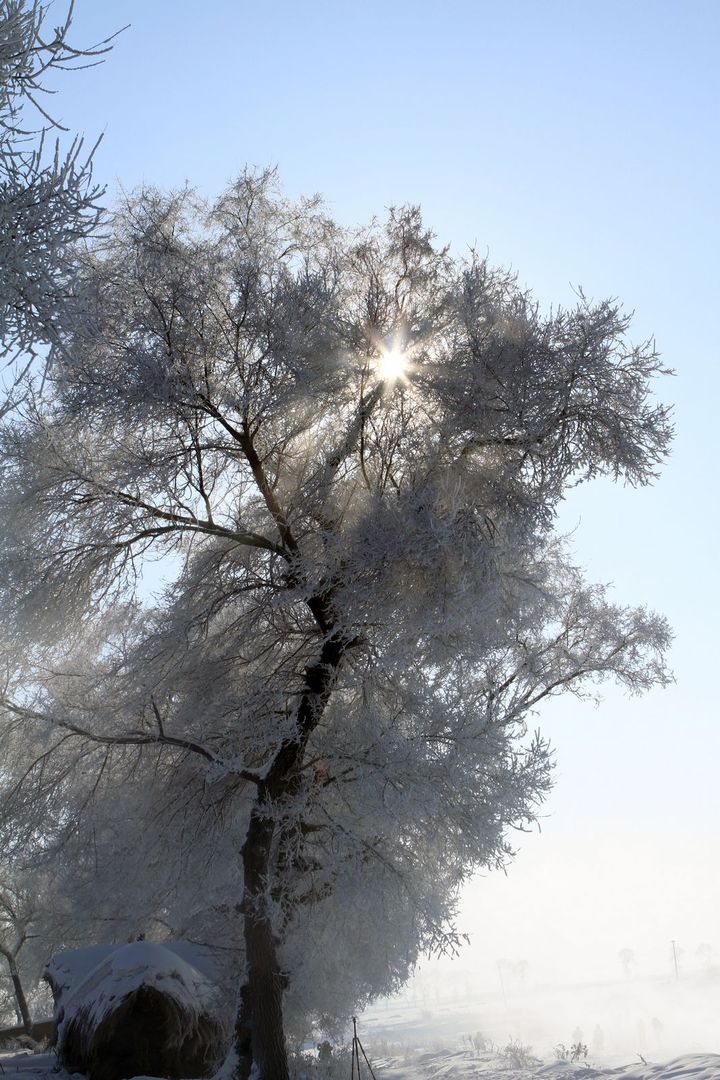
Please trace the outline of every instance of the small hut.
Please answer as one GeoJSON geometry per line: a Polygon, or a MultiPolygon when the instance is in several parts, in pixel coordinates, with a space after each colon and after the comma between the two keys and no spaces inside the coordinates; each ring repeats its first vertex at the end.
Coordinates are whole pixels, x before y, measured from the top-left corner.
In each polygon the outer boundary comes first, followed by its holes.
{"type": "Polygon", "coordinates": [[[185,941],[162,944],[140,941],[122,946],[96,946],[60,954],[49,963],[46,974],[55,1001],[56,1049],[60,1063],[69,1070],[83,1073],[92,1080],[123,1080],[138,1076],[156,1076],[172,1078],[205,1077],[215,1072],[227,1051],[227,1032],[219,1017],[218,987],[208,975],[208,960],[185,941]]]}

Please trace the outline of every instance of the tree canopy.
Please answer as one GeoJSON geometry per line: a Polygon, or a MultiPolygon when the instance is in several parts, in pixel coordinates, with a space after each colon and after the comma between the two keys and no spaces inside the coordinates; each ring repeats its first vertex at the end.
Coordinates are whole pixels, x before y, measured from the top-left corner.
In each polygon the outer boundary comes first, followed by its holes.
{"type": "MultiPolygon", "coordinates": [[[[91,235],[100,223],[100,189],[92,180],[92,153],[84,151],[82,138],[71,139],[64,149],[59,138],[49,138],[64,130],[48,104],[51,80],[55,72],[95,64],[108,49],[108,41],[88,49],[79,49],[69,41],[74,5],[69,1],[59,25],[47,27],[48,5],[37,0],[0,0],[0,353],[2,372],[0,379],[0,417],[12,411],[27,387],[26,377],[39,357],[46,358],[50,343],[59,341],[58,328],[64,314],[77,243],[91,235]]],[[[29,1030],[34,991],[43,962],[39,938],[38,881],[46,882],[45,876],[36,874],[30,858],[21,858],[20,835],[39,837],[36,811],[28,805],[23,827],[3,828],[0,875],[0,1010],[13,1003],[19,1021],[29,1030]]],[[[12,776],[13,754],[3,761],[2,780],[12,776]]],[[[46,917],[42,937],[46,948],[54,939],[46,917]]]]}
{"type": "Polygon", "coordinates": [[[75,246],[96,232],[102,217],[100,200],[104,190],[93,181],[92,164],[94,149],[87,151],[80,136],[64,147],[58,137],[51,146],[49,134],[65,130],[49,110],[48,96],[54,92],[46,83],[55,72],[96,64],[109,47],[110,38],[88,49],[77,48],[69,41],[75,0],[68,2],[63,22],[49,30],[47,26],[48,4],[35,0],[0,0],[0,268],[0,356],[4,357],[3,400],[0,412],[13,408],[15,382],[39,354],[46,356],[49,343],[58,341],[58,327],[64,313],[69,283],[75,269],[75,246]]]}
{"type": "Polygon", "coordinates": [[[332,949],[363,947],[370,958],[352,992],[365,997],[404,978],[421,950],[454,946],[454,902],[461,882],[477,867],[503,865],[512,853],[508,830],[529,826],[551,781],[551,750],[527,725],[539,702],[560,693],[588,694],[609,675],[635,693],[666,682],[667,624],[651,611],[612,604],[604,588],[585,582],[556,527],[557,508],[570,487],[603,474],[638,486],[652,481],[669,448],[669,412],[651,397],[650,381],[663,370],[652,343],[630,344],[627,317],[613,300],[544,312],[511,274],[439,246],[415,207],[391,210],[385,220],[354,231],[332,222],[319,202],[285,199],[272,173],[246,173],[210,206],[192,192],[140,191],[117,210],[105,236],[87,249],[72,284],[44,382],[26,374],[22,402],[2,428],[0,587],[5,620],[0,635],[8,676],[2,702],[5,743],[15,748],[31,729],[46,741],[25,767],[19,791],[33,791],[71,832],[110,793],[139,791],[156,808],[153,829],[181,848],[235,850],[215,879],[245,940],[236,1044],[239,1075],[285,1076],[282,1003],[303,985],[307,1010],[327,1009],[306,978],[309,938],[332,949]],[[372,925],[392,927],[371,950],[372,925]],[[64,816],[58,803],[70,798],[78,813],[64,816]],[[54,767],[63,773],[64,785],[47,784],[54,767]]]}

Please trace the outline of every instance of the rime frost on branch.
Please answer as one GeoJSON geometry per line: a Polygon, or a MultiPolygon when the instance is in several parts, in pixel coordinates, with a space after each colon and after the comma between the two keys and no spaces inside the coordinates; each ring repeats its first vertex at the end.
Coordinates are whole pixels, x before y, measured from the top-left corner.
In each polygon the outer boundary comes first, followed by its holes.
{"type": "Polygon", "coordinates": [[[64,23],[51,29],[45,25],[49,6],[36,0],[0,0],[0,268],[0,337],[3,353],[9,360],[25,357],[55,341],[77,256],[76,241],[91,235],[98,225],[101,213],[98,201],[103,191],[92,181],[92,154],[77,137],[65,149],[52,132],[61,128],[48,102],[47,81],[54,71],[89,65],[107,51],[107,42],[87,51],[74,48],[68,40],[74,4],[68,4],[64,23]]]}

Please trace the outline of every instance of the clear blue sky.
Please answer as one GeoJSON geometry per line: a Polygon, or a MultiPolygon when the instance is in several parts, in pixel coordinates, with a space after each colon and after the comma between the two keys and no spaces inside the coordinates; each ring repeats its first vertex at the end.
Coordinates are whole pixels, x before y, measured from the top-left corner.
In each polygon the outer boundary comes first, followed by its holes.
{"type": "MultiPolygon", "coordinates": [[[[440,238],[459,250],[474,242],[496,262],[512,266],[543,303],[572,301],[573,284],[595,298],[614,294],[636,312],[635,336],[652,336],[677,376],[660,387],[661,395],[676,402],[677,442],[673,460],[654,490],[637,492],[598,485],[572,496],[564,524],[575,527],[578,557],[594,579],[616,583],[618,600],[648,603],[669,615],[677,633],[674,689],[629,703],[613,692],[597,711],[569,704],[545,712],[540,722],[556,743],[559,767],[543,838],[549,861],[562,842],[632,832],[652,838],[658,852],[669,828],[665,874],[685,837],[702,833],[717,857],[720,840],[720,730],[717,723],[718,575],[718,332],[720,9],[717,0],[530,0],[446,2],[299,0],[249,4],[243,0],[77,0],[76,41],[87,44],[130,22],[104,66],[65,78],[54,109],[72,129],[105,136],[97,157],[97,176],[111,186],[194,184],[214,194],[246,164],[277,166],[290,194],[322,192],[337,218],[358,224],[393,203],[418,202],[440,238]]],[[[720,898],[717,876],[709,869],[699,888],[720,898]]]]}

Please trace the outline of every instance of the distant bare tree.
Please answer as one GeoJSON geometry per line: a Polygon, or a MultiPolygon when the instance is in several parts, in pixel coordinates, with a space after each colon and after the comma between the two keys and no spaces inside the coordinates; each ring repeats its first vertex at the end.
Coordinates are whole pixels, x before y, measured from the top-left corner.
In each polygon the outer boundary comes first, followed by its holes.
{"type": "Polygon", "coordinates": [[[713,946],[706,942],[705,942],[698,945],[696,953],[704,969],[709,970],[713,965],[715,955],[713,946]]]}
{"type": "Polygon", "coordinates": [[[625,977],[630,977],[632,970],[637,964],[636,954],[631,948],[624,948],[619,951],[618,955],[625,977]]]}

